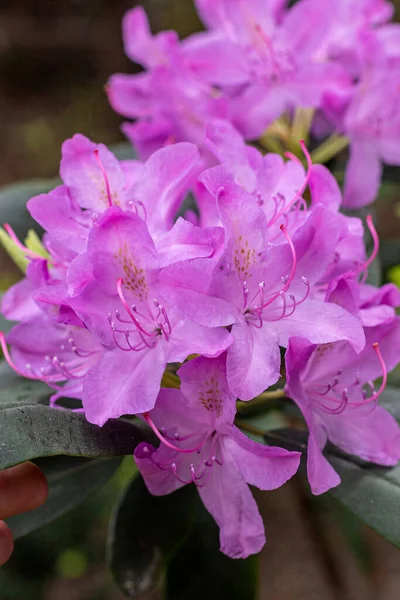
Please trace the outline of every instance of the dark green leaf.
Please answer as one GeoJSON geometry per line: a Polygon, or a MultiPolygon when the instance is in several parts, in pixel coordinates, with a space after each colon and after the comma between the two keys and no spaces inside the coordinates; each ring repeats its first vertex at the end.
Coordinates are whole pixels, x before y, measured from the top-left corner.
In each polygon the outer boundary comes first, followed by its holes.
{"type": "Polygon", "coordinates": [[[155,497],[148,492],[142,479],[139,475],[128,486],[116,508],[110,527],[108,547],[108,560],[117,584],[129,598],[138,598],[149,592],[162,589],[164,580],[165,562],[174,553],[185,538],[190,528],[192,513],[192,502],[195,491],[194,486],[187,486],[167,496],[155,497]]]}
{"type": "Polygon", "coordinates": [[[0,470],[34,458],[59,455],[80,456],[95,458],[104,458],[132,454],[138,443],[149,439],[146,430],[122,420],[110,420],[102,428],[88,423],[82,414],[61,409],[55,409],[40,405],[16,406],[1,410],[0,427],[0,470]]]}
{"type": "Polygon", "coordinates": [[[366,465],[358,465],[348,460],[336,456],[328,458],[341,477],[341,485],[331,491],[332,495],[338,499],[357,516],[395,545],[400,547],[400,466],[393,468],[388,468],[366,465]]]}
{"type": "Polygon", "coordinates": [[[396,239],[386,239],[381,241],[380,246],[380,255],[382,263],[382,267],[387,270],[388,269],[399,264],[400,262],[400,242],[398,238],[396,239]]]}
{"type": "Polygon", "coordinates": [[[301,429],[286,428],[282,429],[278,429],[273,431],[265,431],[264,438],[268,445],[275,446],[280,446],[286,449],[293,451],[306,452],[307,450],[308,432],[301,429]]]}
{"type": "Polygon", "coordinates": [[[397,420],[400,420],[400,389],[392,386],[386,386],[385,390],[381,394],[379,402],[381,406],[388,410],[397,420]]]}
{"type": "Polygon", "coordinates": [[[27,379],[20,377],[4,362],[0,362],[0,410],[16,406],[30,405],[42,402],[49,398],[51,391],[47,385],[41,382],[27,379]]]}
{"type": "Polygon", "coordinates": [[[191,535],[172,560],[168,568],[167,591],[167,600],[220,600],[224,599],[235,600],[255,600],[257,590],[257,579],[258,557],[252,556],[245,560],[236,560],[228,558],[220,552],[218,528],[211,516],[198,499],[196,512],[197,516],[196,526],[191,535]]]}
{"type": "Polygon", "coordinates": [[[37,463],[45,473],[49,484],[49,496],[45,505],[34,511],[10,518],[7,522],[12,530],[15,539],[22,537],[42,527],[55,520],[82,502],[89,494],[103,486],[114,473],[122,460],[118,458],[112,459],[97,459],[99,460],[71,457],[54,457],[37,463]]]}
{"type": "MultiPolygon", "coordinates": [[[[324,451],[326,457],[341,477],[341,484],[337,487],[330,490],[331,494],[340,501],[358,517],[394,544],[400,548],[400,465],[393,468],[386,468],[364,462],[356,457],[348,456],[339,449],[328,443],[324,451]]],[[[268,443],[274,443],[291,450],[306,451],[307,432],[293,429],[286,429],[267,433],[265,437],[268,443]]],[[[395,402],[395,394],[399,394],[400,390],[393,390],[389,388],[383,400],[387,407],[395,402]]],[[[398,411],[397,406],[394,412],[398,411]]]]}
{"type": "Polygon", "coordinates": [[[376,287],[382,286],[382,266],[380,256],[377,256],[373,262],[368,269],[368,274],[366,282],[376,287]]]}
{"type": "Polygon", "coordinates": [[[50,179],[40,179],[30,180],[9,185],[0,189],[0,226],[5,222],[10,224],[19,237],[23,237],[30,228],[41,229],[31,217],[26,208],[26,202],[32,197],[47,192],[61,183],[57,177],[50,179]]]}
{"type": "Polygon", "coordinates": [[[136,159],[137,157],[133,148],[132,145],[127,142],[119,142],[121,143],[112,144],[108,146],[111,152],[115,155],[118,160],[129,160],[136,159]]]}
{"type": "MultiPolygon", "coordinates": [[[[0,331],[7,334],[15,323],[10,321],[6,320],[2,314],[0,314],[0,331]]],[[[2,352],[0,348],[0,357],[2,356],[2,352]]],[[[1,304],[1,299],[2,297],[0,294],[0,302],[1,304]]]]}

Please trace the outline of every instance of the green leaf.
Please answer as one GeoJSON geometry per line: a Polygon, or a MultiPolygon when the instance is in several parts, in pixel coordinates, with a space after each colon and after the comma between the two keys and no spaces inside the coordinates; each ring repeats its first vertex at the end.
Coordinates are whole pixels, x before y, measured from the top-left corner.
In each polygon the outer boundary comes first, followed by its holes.
{"type": "Polygon", "coordinates": [[[22,537],[44,526],[57,519],[80,503],[91,493],[103,486],[120,466],[121,458],[95,460],[91,459],[71,457],[53,457],[36,462],[45,473],[49,484],[49,496],[46,504],[34,511],[13,517],[7,520],[15,539],[22,537]]]}
{"type": "Polygon", "coordinates": [[[27,267],[29,262],[22,248],[17,245],[6,232],[3,228],[0,227],[0,244],[11,259],[14,263],[20,270],[22,273],[26,273],[27,267]]]}
{"type": "Polygon", "coordinates": [[[10,408],[16,406],[23,406],[40,403],[45,401],[49,398],[51,391],[47,385],[39,381],[31,380],[20,377],[10,368],[6,362],[0,362],[0,411],[6,408],[10,408]]]}
{"type": "Polygon", "coordinates": [[[167,584],[167,600],[221,600],[227,598],[231,600],[255,600],[257,593],[257,586],[258,556],[252,556],[247,559],[234,560],[229,558],[220,552],[218,528],[211,516],[206,510],[198,499],[196,512],[197,516],[196,526],[191,535],[180,549],[169,565],[167,584]]]}
{"type": "Polygon", "coordinates": [[[141,477],[137,476],[128,486],[116,507],[110,526],[108,546],[108,560],[116,582],[126,595],[131,598],[138,598],[153,591],[163,589],[165,568],[165,563],[176,550],[185,538],[190,528],[192,512],[192,502],[195,491],[194,486],[187,486],[167,496],[156,497],[149,493],[141,477]]]}
{"type": "Polygon", "coordinates": [[[379,254],[369,267],[366,282],[373,286],[378,287],[382,285],[382,266],[379,254]]]}
{"type": "Polygon", "coordinates": [[[341,477],[341,484],[336,488],[332,489],[330,493],[341,502],[363,521],[395,545],[400,547],[400,466],[393,468],[386,468],[368,465],[358,465],[348,460],[334,456],[328,456],[330,461],[341,477]]]}
{"type": "Polygon", "coordinates": [[[63,455],[96,458],[104,458],[132,454],[136,446],[141,442],[150,438],[147,431],[129,422],[121,420],[110,420],[101,428],[87,422],[83,414],[61,409],[56,409],[38,404],[22,406],[11,406],[0,411],[0,470],[37,457],[63,455]]]}
{"type": "MultiPolygon", "coordinates": [[[[391,282],[396,283],[394,284],[398,286],[396,287],[400,287],[400,265],[398,264],[389,269],[388,276],[391,282]]],[[[399,260],[400,258],[400,253],[399,255],[399,260]]]]}
{"type": "Polygon", "coordinates": [[[0,226],[5,222],[10,224],[19,238],[22,239],[27,233],[29,229],[33,228],[39,230],[40,228],[37,223],[33,220],[26,208],[26,204],[29,199],[35,196],[49,191],[62,182],[57,178],[49,179],[35,179],[17,183],[6,186],[0,189],[0,226]]]}
{"type": "Polygon", "coordinates": [[[387,385],[381,395],[378,403],[391,413],[396,419],[400,421],[400,389],[396,387],[387,385]]]}
{"type": "Polygon", "coordinates": [[[128,160],[137,159],[136,154],[132,146],[129,142],[122,142],[109,145],[109,149],[115,156],[119,160],[128,160]]]}
{"type": "MultiPolygon", "coordinates": [[[[341,502],[359,518],[395,545],[400,547],[400,464],[393,468],[387,468],[364,462],[356,457],[347,455],[332,445],[327,443],[324,453],[326,457],[341,477],[341,483],[338,487],[330,489],[330,494],[341,502]]],[[[293,429],[287,429],[267,433],[265,437],[268,443],[274,443],[290,450],[306,451],[307,432],[293,429]]],[[[388,407],[394,401],[394,393],[399,394],[399,390],[388,389],[384,401],[388,407]]],[[[303,471],[305,466],[303,461],[303,471]]]]}

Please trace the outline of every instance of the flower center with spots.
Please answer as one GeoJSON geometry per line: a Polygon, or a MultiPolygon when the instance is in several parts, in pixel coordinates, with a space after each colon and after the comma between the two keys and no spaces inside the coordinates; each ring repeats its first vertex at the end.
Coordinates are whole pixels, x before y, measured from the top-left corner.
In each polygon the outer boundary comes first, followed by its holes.
{"type": "Polygon", "coordinates": [[[217,418],[221,417],[222,413],[223,404],[218,380],[212,375],[209,379],[204,381],[204,385],[203,389],[199,395],[199,401],[201,404],[207,411],[214,412],[217,418]]]}
{"type": "Polygon", "coordinates": [[[148,289],[144,269],[140,267],[135,259],[131,254],[127,243],[125,242],[113,256],[124,272],[124,287],[141,301],[147,300],[148,294],[148,289]]]}

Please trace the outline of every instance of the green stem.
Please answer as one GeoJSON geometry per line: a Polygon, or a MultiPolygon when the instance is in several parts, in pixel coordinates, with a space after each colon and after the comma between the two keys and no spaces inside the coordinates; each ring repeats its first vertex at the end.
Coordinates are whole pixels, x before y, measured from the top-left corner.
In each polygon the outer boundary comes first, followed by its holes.
{"type": "Polygon", "coordinates": [[[265,431],[241,419],[235,419],[235,424],[241,429],[248,432],[262,437],[265,435],[265,431]]]}
{"type": "Polygon", "coordinates": [[[283,156],[284,152],[283,148],[279,140],[271,136],[264,134],[258,139],[259,143],[263,149],[276,154],[283,156]]]}
{"type": "Polygon", "coordinates": [[[336,133],[332,135],[324,142],[311,153],[311,159],[314,164],[323,164],[327,162],[336,155],[343,150],[349,145],[349,139],[344,136],[340,136],[336,133]]]}
{"type": "Polygon", "coordinates": [[[278,389],[276,390],[268,391],[261,394],[249,402],[237,401],[236,405],[237,411],[243,414],[250,412],[255,408],[266,404],[272,400],[280,399],[285,397],[285,393],[284,389],[278,389]]]}
{"type": "Polygon", "coordinates": [[[296,107],[291,128],[288,147],[294,152],[301,155],[299,144],[300,140],[304,140],[305,144],[308,145],[309,133],[313,117],[315,113],[315,109],[310,108],[296,107]]]}
{"type": "Polygon", "coordinates": [[[169,388],[173,388],[178,389],[180,388],[180,380],[178,376],[166,370],[163,375],[162,380],[162,386],[169,388]]]}

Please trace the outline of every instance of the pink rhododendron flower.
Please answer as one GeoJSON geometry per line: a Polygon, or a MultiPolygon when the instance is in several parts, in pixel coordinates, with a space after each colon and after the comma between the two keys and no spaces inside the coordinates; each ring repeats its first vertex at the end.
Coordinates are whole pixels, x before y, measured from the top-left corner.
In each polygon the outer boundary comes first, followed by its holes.
{"type": "MultiPolygon", "coordinates": [[[[135,75],[113,75],[107,87],[110,103],[117,112],[136,121],[122,125],[124,131],[143,157],[147,157],[156,149],[176,141],[192,141],[199,146],[204,160],[210,165],[210,142],[216,133],[203,137],[210,121],[221,118],[227,121],[248,140],[258,139],[274,121],[284,115],[294,115],[299,108],[316,111],[311,129],[319,138],[331,133],[347,135],[350,141],[350,159],[346,175],[344,203],[348,208],[357,208],[368,204],[376,198],[381,174],[381,163],[399,164],[397,120],[398,86],[396,77],[400,56],[400,28],[388,22],[393,13],[393,5],[385,0],[333,0],[329,8],[319,0],[301,0],[290,6],[285,1],[251,0],[197,0],[196,7],[207,29],[180,41],[174,32],[161,32],[153,37],[144,10],[138,6],[126,14],[122,25],[126,54],[144,67],[145,71],[135,75]]],[[[203,205],[203,217],[212,225],[216,214],[201,186],[198,195],[203,205]]]]}
{"type": "Polygon", "coordinates": [[[345,117],[344,124],[344,129],[351,142],[349,163],[347,167],[344,191],[344,199],[345,205],[351,208],[358,208],[372,202],[377,196],[382,174],[382,162],[394,165],[400,165],[400,112],[399,108],[400,90],[400,71],[398,67],[389,66],[383,67],[379,65],[360,80],[345,117]]]}
{"type": "MultiPolygon", "coordinates": [[[[65,396],[78,400],[88,421],[101,426],[109,419],[131,414],[145,421],[160,440],[159,448],[145,443],[136,448],[135,459],[151,493],[162,495],[193,482],[221,530],[221,550],[232,557],[245,557],[260,550],[265,540],[262,522],[248,484],[264,490],[278,488],[296,472],[300,455],[251,441],[235,424],[236,399],[252,400],[281,378],[283,370],[282,352],[286,350],[286,392],[300,408],[309,431],[308,473],[313,492],[322,493],[340,481],[322,452],[327,439],[360,458],[386,465],[395,465],[400,456],[398,425],[378,404],[389,371],[400,361],[400,331],[396,309],[400,304],[400,293],[391,283],[378,288],[367,283],[368,269],[378,254],[379,240],[370,216],[366,218],[374,249],[366,256],[363,221],[340,213],[342,194],[332,174],[323,165],[313,165],[305,144],[300,142],[306,165],[289,152],[286,161],[276,154],[264,155],[248,145],[230,122],[216,117],[205,126],[204,147],[214,165],[204,170],[197,146],[185,141],[156,150],[146,161],[118,161],[107,148],[78,135],[64,143],[61,164],[62,186],[29,200],[27,208],[45,230],[42,249],[26,248],[6,224],[9,240],[28,261],[25,278],[6,293],[1,304],[5,317],[19,321],[0,341],[6,360],[21,376],[46,382],[52,390],[51,405],[56,407],[65,396]],[[189,191],[198,198],[198,214],[184,212],[189,191]],[[383,383],[375,388],[372,381],[382,375],[383,383]]],[[[172,33],[151,38],[141,11],[135,13],[142,35],[128,51],[139,56],[143,45],[152,68],[160,60],[175,60],[180,47],[172,33]]],[[[284,21],[284,3],[271,4],[271,23],[284,21]]]]}
{"type": "Polygon", "coordinates": [[[400,323],[398,317],[382,325],[366,330],[367,343],[363,351],[357,354],[346,341],[314,346],[303,338],[291,337],[286,355],[287,393],[301,409],[310,432],[308,444],[307,473],[313,493],[320,494],[340,483],[340,478],[322,453],[328,439],[347,453],[359,456],[364,460],[387,466],[395,466],[400,458],[400,428],[394,418],[384,409],[376,404],[385,385],[387,371],[397,365],[400,359],[400,323]],[[379,390],[375,390],[372,381],[383,374],[383,382],[379,390]]]}
{"type": "Polygon", "coordinates": [[[161,495],[170,493],[186,484],[193,483],[197,486],[202,501],[219,525],[221,551],[233,558],[243,558],[260,551],[265,542],[264,526],[248,484],[263,490],[277,489],[296,472],[301,454],[259,444],[249,439],[234,425],[236,396],[230,391],[226,378],[225,355],[216,359],[198,358],[182,366],[179,371],[182,383],[181,390],[164,389],[160,392],[155,409],[146,417],[162,442],[158,449],[144,442],[135,449],[135,460],[148,488],[152,494],[161,495]]]}

